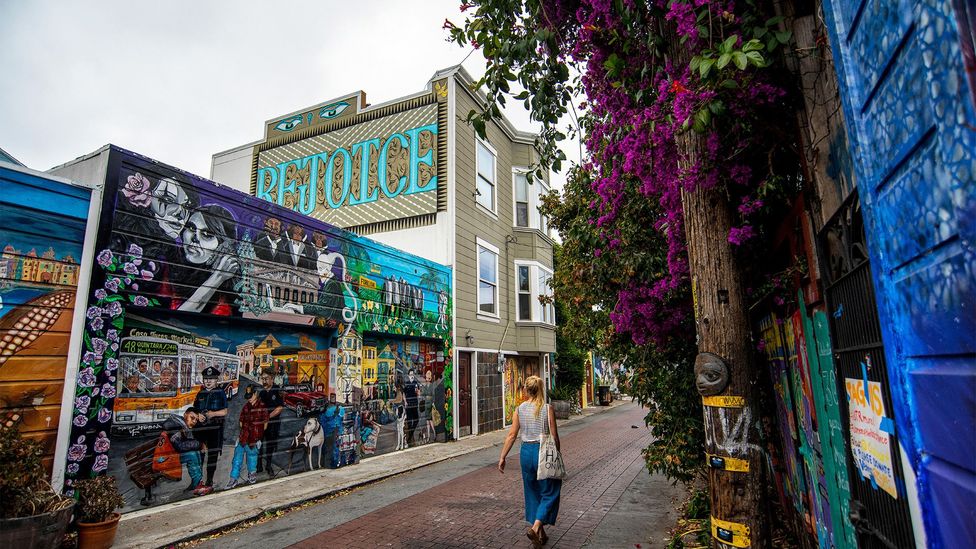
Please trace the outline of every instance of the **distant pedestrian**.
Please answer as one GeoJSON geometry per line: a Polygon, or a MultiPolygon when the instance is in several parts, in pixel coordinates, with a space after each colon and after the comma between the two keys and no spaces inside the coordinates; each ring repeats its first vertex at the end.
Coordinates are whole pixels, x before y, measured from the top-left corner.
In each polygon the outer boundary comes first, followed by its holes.
{"type": "Polygon", "coordinates": [[[547,421],[549,425],[549,429],[558,450],[560,445],[555,418],[550,407],[544,401],[542,380],[537,376],[530,376],[525,382],[523,393],[525,400],[517,409],[517,413],[513,415],[513,422],[502,449],[498,464],[498,470],[503,474],[506,463],[506,457],[517,439],[521,434],[520,462],[523,481],[525,508],[525,519],[530,525],[526,533],[535,548],[541,547],[549,540],[543,525],[554,525],[558,513],[562,480],[558,479],[537,480],[540,439],[547,421]]]}

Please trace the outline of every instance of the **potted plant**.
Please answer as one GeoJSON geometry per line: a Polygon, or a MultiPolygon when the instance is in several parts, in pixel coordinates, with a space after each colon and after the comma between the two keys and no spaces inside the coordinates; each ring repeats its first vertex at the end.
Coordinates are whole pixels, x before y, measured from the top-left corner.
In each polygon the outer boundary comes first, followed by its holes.
{"type": "Polygon", "coordinates": [[[7,416],[0,426],[0,513],[0,547],[23,548],[54,548],[59,547],[72,514],[74,500],[56,493],[46,479],[47,474],[42,462],[44,452],[40,442],[22,437],[19,431],[20,413],[14,413],[7,416]]]}
{"type": "Polygon", "coordinates": [[[572,392],[566,388],[561,386],[556,386],[549,390],[549,399],[556,419],[569,419],[572,397],[572,392]]]}
{"type": "Polygon", "coordinates": [[[78,549],[108,549],[114,542],[120,516],[115,510],[124,505],[124,500],[118,490],[115,477],[109,475],[104,475],[97,477],[75,482],[78,499],[77,514],[78,512],[77,524],[79,537],[78,549]]]}

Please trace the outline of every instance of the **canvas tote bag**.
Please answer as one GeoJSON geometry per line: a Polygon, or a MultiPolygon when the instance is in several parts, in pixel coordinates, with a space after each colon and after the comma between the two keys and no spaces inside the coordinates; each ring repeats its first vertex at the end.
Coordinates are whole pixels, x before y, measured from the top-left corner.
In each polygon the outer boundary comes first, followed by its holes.
{"type": "Polygon", "coordinates": [[[539,458],[537,472],[537,480],[552,479],[565,479],[566,473],[562,458],[553,438],[549,432],[549,415],[548,404],[546,404],[543,411],[545,415],[544,427],[543,432],[540,436],[539,458]]]}

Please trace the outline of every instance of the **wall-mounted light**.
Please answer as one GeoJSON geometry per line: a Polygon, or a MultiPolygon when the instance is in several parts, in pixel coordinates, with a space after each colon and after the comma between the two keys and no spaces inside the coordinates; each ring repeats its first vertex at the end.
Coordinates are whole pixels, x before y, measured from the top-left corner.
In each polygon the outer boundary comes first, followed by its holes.
{"type": "Polygon", "coordinates": [[[471,335],[471,331],[467,329],[465,336],[465,341],[468,346],[472,345],[474,341],[474,337],[471,335]]]}

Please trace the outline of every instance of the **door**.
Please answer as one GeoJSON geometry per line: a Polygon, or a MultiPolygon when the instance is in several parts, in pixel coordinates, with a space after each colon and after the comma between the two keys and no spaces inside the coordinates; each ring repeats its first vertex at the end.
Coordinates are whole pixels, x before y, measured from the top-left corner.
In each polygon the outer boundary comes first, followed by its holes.
{"type": "Polygon", "coordinates": [[[465,436],[471,434],[472,425],[471,384],[471,352],[459,352],[458,390],[459,400],[459,436],[465,436]]]}

